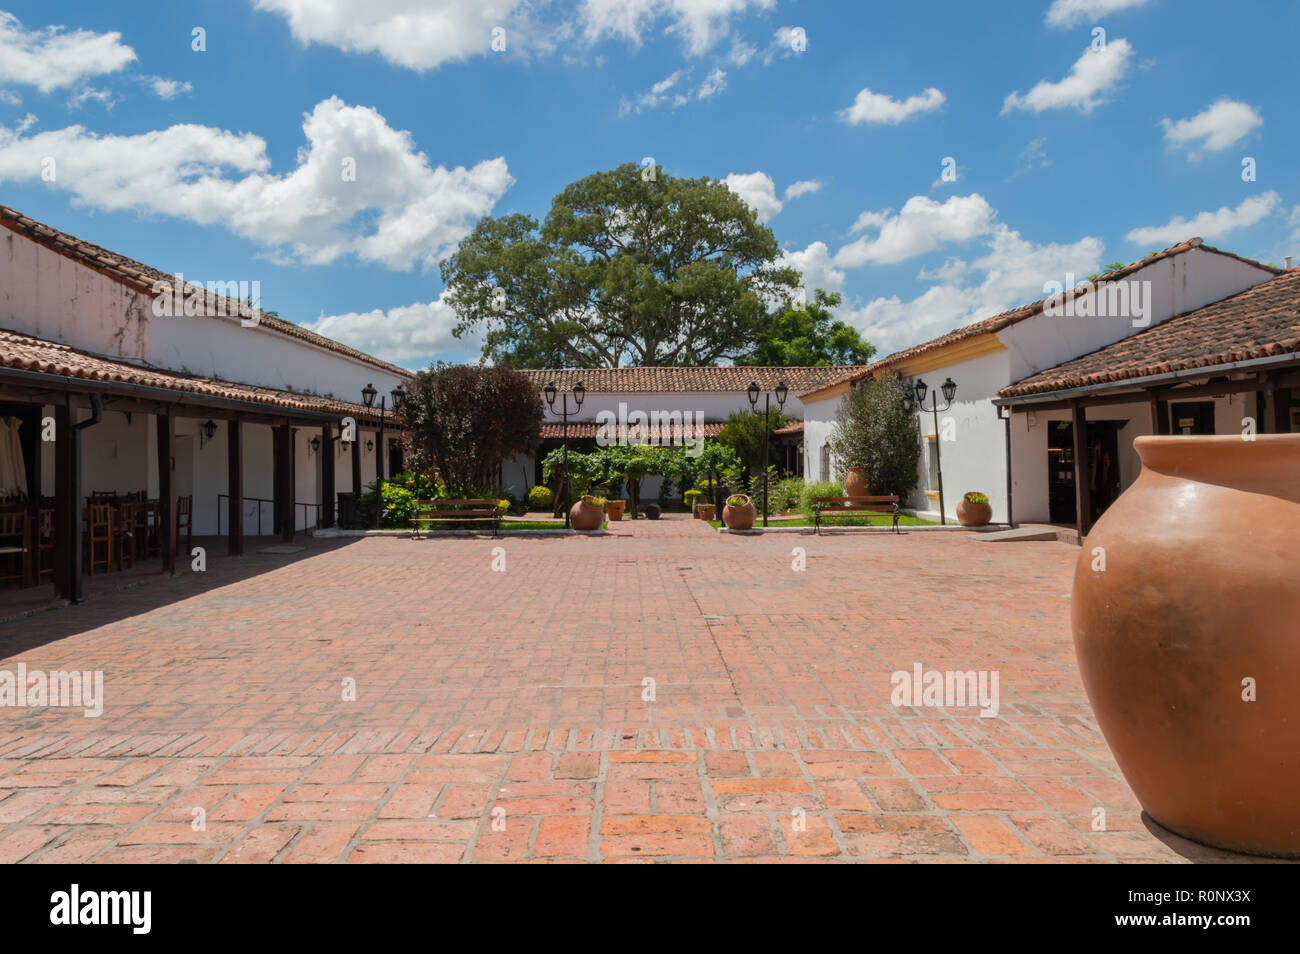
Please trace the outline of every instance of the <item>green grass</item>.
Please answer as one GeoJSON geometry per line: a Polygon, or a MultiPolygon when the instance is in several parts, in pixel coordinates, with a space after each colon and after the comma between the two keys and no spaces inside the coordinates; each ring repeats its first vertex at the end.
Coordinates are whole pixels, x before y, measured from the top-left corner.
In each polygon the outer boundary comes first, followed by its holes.
{"type": "MultiPolygon", "coordinates": [[[[821,527],[862,526],[883,526],[888,527],[892,525],[892,516],[887,514],[873,515],[843,516],[822,514],[821,527]]],[[[797,519],[772,520],[768,529],[775,527],[814,527],[814,520],[810,517],[801,517],[797,519]]],[[[915,526],[936,525],[937,522],[902,514],[899,518],[899,526],[915,526]]],[[[723,525],[720,520],[709,521],[711,526],[718,528],[723,525]]],[[[761,529],[761,518],[755,522],[755,529],[761,529]]]]}
{"type": "MultiPolygon", "coordinates": [[[[491,526],[485,521],[441,521],[429,523],[422,523],[420,532],[423,533],[427,527],[439,532],[453,530],[491,533],[491,526]]],[[[501,521],[499,527],[503,530],[526,529],[564,529],[564,519],[543,519],[539,520],[517,520],[501,521]]],[[[603,521],[599,529],[606,529],[609,522],[603,521]]]]}

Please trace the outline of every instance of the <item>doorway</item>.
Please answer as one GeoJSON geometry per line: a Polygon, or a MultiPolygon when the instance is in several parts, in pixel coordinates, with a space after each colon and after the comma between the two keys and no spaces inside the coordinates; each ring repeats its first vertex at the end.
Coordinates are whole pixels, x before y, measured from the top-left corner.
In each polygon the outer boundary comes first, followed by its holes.
{"type": "Polygon", "coordinates": [[[1211,435],[1215,434],[1214,419],[1215,404],[1212,400],[1204,402],[1179,402],[1170,405],[1171,425],[1171,432],[1176,435],[1211,435]]]}
{"type": "MultiPolygon", "coordinates": [[[[1120,494],[1119,451],[1118,433],[1128,421],[1088,421],[1087,426],[1087,459],[1082,470],[1089,480],[1091,503],[1090,521],[1095,522],[1120,494]]],[[[1077,520],[1077,501],[1074,478],[1073,424],[1069,421],[1053,421],[1049,423],[1048,444],[1049,518],[1053,524],[1075,524],[1077,520]]]]}

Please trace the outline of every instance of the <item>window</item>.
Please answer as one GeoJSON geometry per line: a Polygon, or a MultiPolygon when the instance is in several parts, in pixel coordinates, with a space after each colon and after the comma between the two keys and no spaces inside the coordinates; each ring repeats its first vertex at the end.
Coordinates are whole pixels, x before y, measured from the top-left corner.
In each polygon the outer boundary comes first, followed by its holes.
{"type": "Polygon", "coordinates": [[[820,449],[820,462],[819,479],[823,481],[827,481],[831,480],[830,467],[830,453],[828,445],[823,444],[820,449]]]}

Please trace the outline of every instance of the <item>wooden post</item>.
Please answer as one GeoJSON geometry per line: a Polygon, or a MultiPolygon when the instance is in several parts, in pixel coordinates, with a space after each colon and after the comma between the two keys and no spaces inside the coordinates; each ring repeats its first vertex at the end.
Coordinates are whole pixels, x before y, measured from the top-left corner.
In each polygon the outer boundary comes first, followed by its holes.
{"type": "Polygon", "coordinates": [[[324,424],[321,430],[321,449],[320,453],[321,475],[321,510],[320,527],[329,528],[335,526],[335,458],[334,443],[331,424],[324,424]]]}
{"type": "Polygon", "coordinates": [[[244,517],[243,510],[243,487],[242,421],[237,417],[228,421],[228,551],[231,556],[243,556],[244,517]]]}
{"type": "Polygon", "coordinates": [[[279,517],[281,538],[286,542],[292,542],[294,534],[295,520],[292,494],[293,490],[292,469],[292,429],[287,423],[277,427],[276,451],[277,459],[276,477],[277,481],[277,491],[276,496],[281,502],[279,517]]]}
{"type": "Polygon", "coordinates": [[[1072,419],[1074,472],[1076,496],[1076,523],[1080,546],[1091,528],[1091,504],[1090,463],[1088,456],[1087,423],[1085,406],[1075,400],[1072,404],[1072,419]]]}
{"type": "Polygon", "coordinates": [[[362,437],[359,426],[354,426],[354,435],[351,445],[351,457],[352,491],[358,497],[362,494],[361,477],[361,449],[362,437]]]}
{"type": "Polygon", "coordinates": [[[176,494],[174,460],[175,436],[175,421],[169,405],[155,415],[157,427],[157,462],[159,482],[159,523],[158,532],[163,572],[167,575],[174,575],[176,566],[175,553],[176,542],[174,532],[176,494]]]}
{"type": "Polygon", "coordinates": [[[1268,433],[1282,434],[1290,432],[1290,412],[1291,392],[1289,388],[1278,388],[1275,378],[1270,378],[1267,390],[1267,422],[1260,429],[1268,433]]]}
{"type": "MultiPolygon", "coordinates": [[[[73,406],[71,396],[67,396],[62,402],[55,405],[55,524],[54,533],[55,551],[54,582],[57,595],[74,603],[82,600],[82,562],[80,432],[73,427],[73,406]]],[[[34,495],[39,497],[39,487],[34,495]]]]}
{"type": "Polygon", "coordinates": [[[1169,411],[1168,402],[1164,400],[1158,400],[1156,403],[1157,428],[1155,432],[1158,435],[1163,435],[1167,436],[1171,434],[1171,420],[1169,411]]]}

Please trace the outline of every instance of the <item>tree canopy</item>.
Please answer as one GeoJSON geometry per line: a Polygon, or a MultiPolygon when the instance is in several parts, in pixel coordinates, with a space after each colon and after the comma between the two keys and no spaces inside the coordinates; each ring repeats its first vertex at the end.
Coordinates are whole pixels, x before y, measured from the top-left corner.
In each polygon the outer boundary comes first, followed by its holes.
{"type": "Polygon", "coordinates": [[[917,416],[907,410],[904,401],[904,383],[893,376],[880,379],[869,377],[859,380],[841,402],[828,443],[836,465],[836,476],[841,482],[849,466],[862,466],[870,494],[895,494],[904,499],[917,487],[920,450],[920,430],[917,416]]]}
{"type": "Polygon", "coordinates": [[[835,318],[831,310],[842,303],[840,294],[817,289],[813,301],[804,305],[792,303],[776,313],[759,333],[756,345],[750,353],[735,360],[738,365],[761,366],[808,366],[859,365],[868,363],[876,351],[875,347],[863,339],[853,327],[835,318]]]}
{"type": "Polygon", "coordinates": [[[556,196],[543,223],[523,214],[483,218],[441,267],[447,299],[460,318],[454,334],[483,333],[485,358],[519,367],[614,367],[630,365],[692,366],[712,364],[751,353],[771,319],[770,308],[788,302],[800,279],[796,270],[778,264],[782,252],[771,230],[757,221],[755,211],[718,179],[670,177],[659,167],[627,164],[574,181],[556,196]]]}

